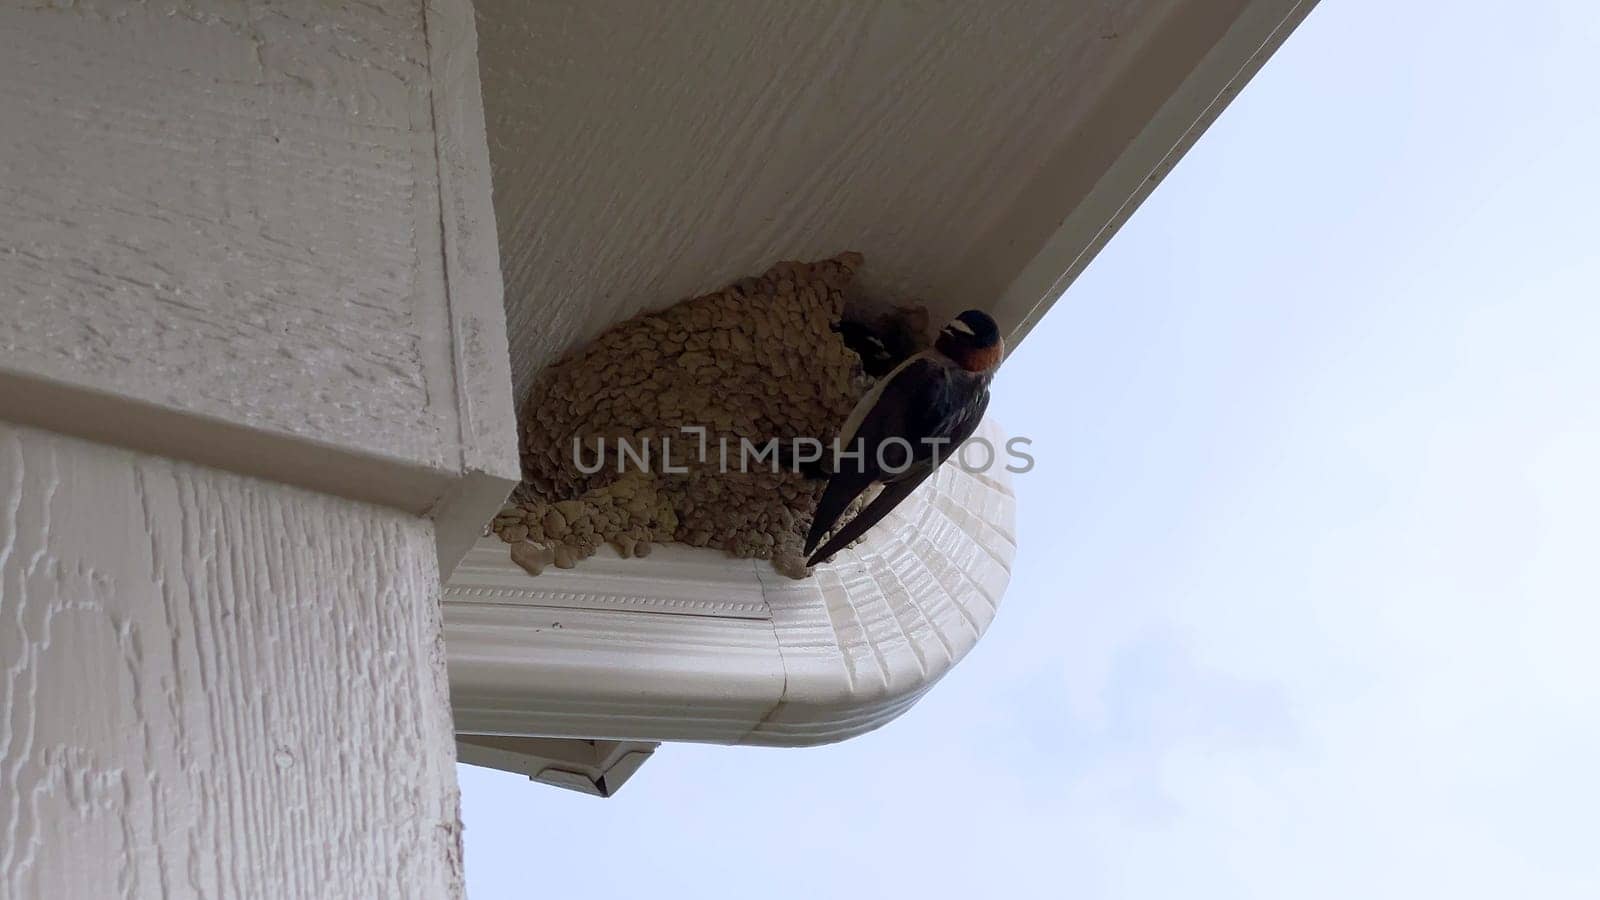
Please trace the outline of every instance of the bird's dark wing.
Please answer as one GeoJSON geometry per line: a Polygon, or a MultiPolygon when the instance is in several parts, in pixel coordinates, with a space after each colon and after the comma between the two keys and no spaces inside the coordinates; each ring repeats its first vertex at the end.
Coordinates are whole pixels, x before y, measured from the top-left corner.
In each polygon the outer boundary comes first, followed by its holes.
{"type": "MultiPolygon", "coordinates": [[[[910,446],[913,461],[929,457],[929,447],[922,440],[949,426],[947,412],[950,408],[955,390],[949,368],[928,358],[917,358],[908,363],[883,385],[872,407],[861,419],[844,450],[859,450],[862,457],[858,464],[855,460],[841,461],[850,468],[863,468],[877,480],[893,480],[899,473],[880,468],[880,448],[893,439],[904,439],[910,446]]],[[[901,448],[897,447],[887,454],[891,462],[903,462],[901,448]]]]}
{"type": "Polygon", "coordinates": [[[854,427],[853,434],[839,436],[846,452],[858,451],[855,456],[830,461],[839,465],[830,478],[813,518],[804,547],[809,554],[854,500],[874,482],[888,479],[878,464],[878,448],[884,440],[896,436],[907,438],[914,451],[923,448],[917,435],[931,427],[927,419],[947,388],[945,374],[939,364],[925,359],[917,359],[908,363],[887,380],[879,383],[861,402],[871,404],[854,427]]]}
{"type": "Polygon", "coordinates": [[[833,527],[850,503],[873,483],[874,477],[869,473],[861,472],[852,467],[846,471],[835,474],[829,480],[814,515],[804,546],[804,551],[809,553],[826,533],[833,527]]]}
{"type": "Polygon", "coordinates": [[[886,484],[878,496],[843,527],[825,544],[807,559],[806,565],[811,566],[831,556],[859,537],[876,524],[920,485],[933,471],[933,467],[927,467],[898,481],[886,484]]]}
{"type": "MultiPolygon", "coordinates": [[[[972,435],[981,421],[989,401],[989,393],[985,389],[975,403],[961,416],[951,423],[950,443],[939,448],[939,452],[895,480],[887,483],[876,498],[833,536],[821,549],[811,554],[807,561],[808,567],[826,559],[867,532],[907,497],[972,435]]],[[[819,504],[819,515],[814,521],[806,546],[807,552],[826,529],[819,530],[822,508],[819,504]]],[[[831,516],[835,519],[856,495],[865,489],[870,480],[855,489],[831,516]]],[[[829,492],[833,492],[834,482],[830,481],[823,503],[827,502],[829,492]]]]}
{"type": "Polygon", "coordinates": [[[990,392],[985,388],[975,399],[974,403],[959,417],[949,423],[950,427],[947,435],[949,442],[941,445],[929,461],[930,472],[956,453],[960,446],[975,433],[983,418],[990,400],[990,392]]]}

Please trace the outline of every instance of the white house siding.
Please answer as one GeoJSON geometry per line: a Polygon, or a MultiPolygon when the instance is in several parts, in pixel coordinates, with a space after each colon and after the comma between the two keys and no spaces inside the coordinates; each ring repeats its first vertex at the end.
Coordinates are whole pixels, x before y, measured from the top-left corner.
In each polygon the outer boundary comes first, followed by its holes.
{"type": "Polygon", "coordinates": [[[0,409],[4,418],[455,520],[439,534],[448,565],[469,544],[518,476],[486,147],[484,143],[469,0],[249,4],[222,0],[0,3],[0,409]],[[85,407],[107,393],[138,412],[111,416],[85,407]],[[65,405],[85,410],[74,418],[58,414],[65,405]]]}
{"type": "Polygon", "coordinates": [[[8,365],[224,419],[436,465],[450,462],[439,421],[450,409],[429,396],[429,379],[448,379],[448,357],[424,339],[440,329],[425,319],[442,314],[438,197],[421,3],[333,4],[307,0],[275,6],[208,0],[138,4],[109,0],[71,5],[6,3],[0,15],[0,237],[0,274],[10,310],[0,329],[8,365]],[[435,245],[420,253],[418,234],[435,245]]]}
{"type": "Polygon", "coordinates": [[[458,808],[431,525],[415,516],[0,422],[0,898],[262,897],[456,897],[461,889],[458,808]]]}
{"type": "Polygon", "coordinates": [[[518,475],[471,6],[466,0],[42,2],[0,4],[0,898],[209,897],[459,897],[458,802],[439,603],[439,570],[469,545],[518,475]]]}

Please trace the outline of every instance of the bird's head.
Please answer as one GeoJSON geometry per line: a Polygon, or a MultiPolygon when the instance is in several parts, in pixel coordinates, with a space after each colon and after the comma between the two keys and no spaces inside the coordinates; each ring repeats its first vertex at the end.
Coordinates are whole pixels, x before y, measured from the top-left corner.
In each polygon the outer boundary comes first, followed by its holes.
{"type": "Polygon", "coordinates": [[[991,371],[997,367],[1003,358],[1004,344],[996,324],[989,315],[979,310],[967,310],[954,318],[941,329],[935,343],[936,349],[969,371],[981,373],[991,371]]]}

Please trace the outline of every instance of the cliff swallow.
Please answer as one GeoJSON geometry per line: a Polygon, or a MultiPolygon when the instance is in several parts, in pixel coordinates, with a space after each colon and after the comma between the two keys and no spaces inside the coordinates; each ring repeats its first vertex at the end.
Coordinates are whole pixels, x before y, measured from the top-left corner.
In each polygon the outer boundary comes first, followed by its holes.
{"type": "Polygon", "coordinates": [[[989,383],[1004,354],[1003,342],[993,318],[979,310],[967,310],[944,326],[932,347],[905,360],[874,385],[857,404],[841,429],[834,465],[805,542],[808,567],[832,555],[869,530],[931,474],[976,430],[989,401],[989,383]],[[878,496],[813,554],[812,549],[835,525],[847,506],[873,484],[884,485],[878,496]]]}
{"type": "Polygon", "coordinates": [[[919,307],[868,307],[864,300],[846,307],[845,314],[833,328],[841,337],[847,347],[859,356],[865,374],[881,379],[909,357],[926,348],[927,344],[923,334],[927,325],[927,313],[919,307]]]}

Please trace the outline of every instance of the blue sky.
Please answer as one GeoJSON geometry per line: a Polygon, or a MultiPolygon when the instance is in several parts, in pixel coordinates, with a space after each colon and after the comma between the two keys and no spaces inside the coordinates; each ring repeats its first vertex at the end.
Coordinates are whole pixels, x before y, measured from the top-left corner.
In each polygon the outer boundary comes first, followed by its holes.
{"type": "Polygon", "coordinates": [[[800,751],[666,745],[616,799],[601,801],[462,766],[469,896],[476,900],[556,895],[687,897],[1540,897],[1600,897],[1600,335],[1600,101],[1600,4],[1325,0],[1005,364],[991,411],[1009,431],[1033,437],[1037,469],[1018,478],[1020,550],[1011,587],[990,635],[919,705],[887,728],[842,745],[800,751]]]}

